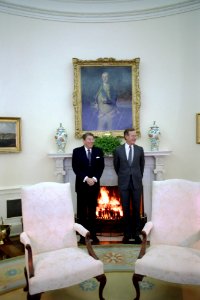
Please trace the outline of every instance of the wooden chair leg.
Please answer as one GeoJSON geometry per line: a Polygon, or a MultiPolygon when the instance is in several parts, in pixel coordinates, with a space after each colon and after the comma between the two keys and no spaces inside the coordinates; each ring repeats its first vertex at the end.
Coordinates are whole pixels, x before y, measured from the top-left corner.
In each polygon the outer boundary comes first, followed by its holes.
{"type": "Polygon", "coordinates": [[[40,300],[41,298],[42,293],[37,294],[33,295],[31,295],[30,296],[29,291],[28,276],[26,268],[24,268],[24,273],[26,281],[26,285],[23,290],[26,292],[27,292],[27,300],[40,300]]]}
{"type": "Polygon", "coordinates": [[[106,284],[107,280],[106,276],[104,275],[106,274],[104,274],[94,277],[100,282],[99,291],[99,299],[101,300],[105,300],[103,297],[103,290],[106,284]]]}
{"type": "Polygon", "coordinates": [[[139,281],[142,281],[144,276],[145,275],[135,274],[134,272],[132,279],[132,281],[136,291],[136,298],[133,299],[135,300],[139,300],[140,298],[140,290],[139,281]]]}
{"type": "Polygon", "coordinates": [[[23,290],[26,292],[28,291],[28,277],[26,268],[24,268],[24,273],[26,281],[26,285],[23,290]]]}

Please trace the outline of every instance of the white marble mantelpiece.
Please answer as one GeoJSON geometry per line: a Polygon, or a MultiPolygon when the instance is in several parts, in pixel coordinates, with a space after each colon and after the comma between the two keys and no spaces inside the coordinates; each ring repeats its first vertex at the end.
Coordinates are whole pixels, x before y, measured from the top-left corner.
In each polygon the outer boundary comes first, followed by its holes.
{"type": "MultiPolygon", "coordinates": [[[[161,151],[145,151],[145,167],[143,179],[144,193],[144,205],[148,220],[151,218],[151,204],[152,182],[154,180],[161,180],[165,179],[164,176],[165,171],[166,157],[170,155],[172,151],[166,150],[161,151]]],[[[73,202],[75,213],[76,211],[76,206],[75,183],[75,175],[72,169],[72,154],[66,153],[48,153],[48,157],[54,159],[55,163],[55,171],[56,181],[61,182],[70,182],[72,188],[72,192],[73,202]]],[[[117,185],[117,176],[114,170],[113,165],[113,156],[105,156],[105,168],[101,178],[101,184],[102,186],[106,185],[113,186],[117,185]]]]}
{"type": "MultiPolygon", "coordinates": [[[[145,151],[145,160],[152,157],[155,161],[154,165],[155,167],[153,171],[156,176],[155,175],[155,180],[162,180],[164,179],[165,167],[165,157],[170,155],[172,151],[167,150],[164,150],[160,151],[145,151]]],[[[64,161],[67,160],[67,165],[70,166],[71,164],[72,154],[66,153],[49,153],[48,155],[49,157],[54,159],[55,161],[55,174],[57,177],[57,181],[66,182],[65,179],[67,179],[66,176],[69,177],[67,173],[66,173],[64,161]]],[[[110,165],[112,158],[112,156],[105,156],[105,163],[106,165],[106,160],[109,165],[110,165]]]]}
{"type": "Polygon", "coordinates": [[[162,180],[164,179],[165,167],[165,158],[170,155],[172,151],[166,150],[162,150],[164,151],[145,151],[145,160],[148,157],[153,157],[154,161],[155,159],[155,163],[154,165],[155,167],[153,171],[155,175],[155,180],[162,180]]]}

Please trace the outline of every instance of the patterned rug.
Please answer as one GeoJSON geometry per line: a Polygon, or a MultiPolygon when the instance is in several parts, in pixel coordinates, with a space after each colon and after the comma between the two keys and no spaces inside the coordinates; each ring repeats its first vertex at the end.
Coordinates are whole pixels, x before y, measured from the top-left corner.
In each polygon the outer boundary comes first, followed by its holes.
{"type": "MultiPolygon", "coordinates": [[[[104,268],[105,272],[133,272],[134,267],[134,263],[138,255],[141,246],[133,245],[126,245],[120,244],[118,245],[114,244],[108,245],[99,245],[93,246],[95,252],[101,261],[102,260],[104,263],[104,268]]],[[[14,289],[23,287],[25,285],[24,272],[24,255],[19,257],[13,258],[0,261],[0,294],[10,291],[14,289]]],[[[85,246],[81,246],[85,250],[86,252],[85,246]]]]}
{"type": "MultiPolygon", "coordinates": [[[[94,246],[95,252],[104,263],[107,280],[107,283],[104,290],[104,298],[107,300],[130,300],[135,298],[135,290],[132,283],[132,278],[135,261],[139,252],[140,247],[135,245],[114,245],[94,246]]],[[[146,277],[145,277],[141,283],[141,300],[200,300],[200,286],[180,285],[165,282],[146,277]]],[[[6,260],[0,262],[0,289],[1,293],[0,298],[2,300],[26,300],[26,293],[22,290],[25,284],[24,275],[24,256],[6,260]]],[[[99,283],[93,278],[78,285],[63,289],[47,292],[42,295],[42,300],[99,300],[98,291],[99,283]]]]}
{"type": "MultiPolygon", "coordinates": [[[[200,287],[194,286],[183,286],[159,281],[154,279],[148,278],[144,278],[141,288],[141,300],[200,300],[200,287]]],[[[131,300],[135,298],[135,290],[132,283],[132,272],[112,272],[110,273],[106,273],[107,281],[105,288],[103,293],[105,300],[131,300]]],[[[41,300],[98,300],[98,288],[99,286],[97,281],[93,278],[90,280],[88,280],[78,285],[63,289],[52,291],[47,292],[42,295],[41,300]]],[[[26,300],[26,293],[20,288],[7,293],[1,295],[0,298],[2,300],[26,300]]]]}

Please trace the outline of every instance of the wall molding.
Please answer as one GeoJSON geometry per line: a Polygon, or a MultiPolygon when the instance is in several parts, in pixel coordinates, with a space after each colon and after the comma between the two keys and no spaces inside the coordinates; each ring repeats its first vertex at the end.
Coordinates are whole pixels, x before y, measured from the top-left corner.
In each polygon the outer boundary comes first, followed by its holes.
{"type": "MultiPolygon", "coordinates": [[[[143,7],[138,5],[138,1],[105,1],[94,1],[92,4],[91,1],[50,1],[44,0],[41,2],[35,1],[11,0],[13,1],[0,0],[0,12],[8,14],[20,16],[37,19],[57,21],[61,22],[90,23],[117,22],[123,22],[143,20],[164,17],[171,15],[180,14],[200,9],[200,0],[177,1],[171,2],[173,1],[164,1],[166,4],[159,4],[159,6],[151,5],[147,6],[147,2],[143,1],[143,7]]],[[[153,1],[148,0],[150,4],[153,1]]]]}
{"type": "Polygon", "coordinates": [[[23,186],[11,186],[7,187],[1,187],[0,190],[0,213],[1,211],[0,217],[4,218],[3,219],[4,224],[8,224],[11,225],[11,231],[10,236],[12,236],[19,235],[22,231],[22,225],[21,216],[17,217],[7,218],[7,200],[11,200],[20,199],[21,197],[21,187],[23,186]]]}

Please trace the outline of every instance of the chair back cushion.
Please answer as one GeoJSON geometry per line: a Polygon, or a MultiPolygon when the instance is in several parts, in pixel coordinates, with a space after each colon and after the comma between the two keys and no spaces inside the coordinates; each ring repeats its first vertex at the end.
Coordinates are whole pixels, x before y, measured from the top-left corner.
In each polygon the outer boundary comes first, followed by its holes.
{"type": "Polygon", "coordinates": [[[171,180],[157,181],[153,181],[152,200],[152,216],[153,228],[151,232],[150,239],[151,245],[162,244],[182,246],[200,249],[200,182],[194,182],[181,179],[169,179],[171,180]]]}
{"type": "Polygon", "coordinates": [[[32,249],[34,254],[59,249],[66,247],[77,246],[76,234],[73,229],[74,221],[74,213],[71,194],[70,183],[42,182],[29,187],[22,188],[22,207],[23,227],[23,231],[25,231],[31,240],[32,249]]]}

